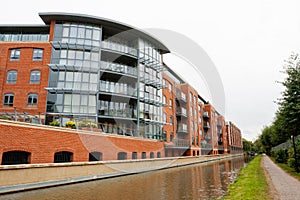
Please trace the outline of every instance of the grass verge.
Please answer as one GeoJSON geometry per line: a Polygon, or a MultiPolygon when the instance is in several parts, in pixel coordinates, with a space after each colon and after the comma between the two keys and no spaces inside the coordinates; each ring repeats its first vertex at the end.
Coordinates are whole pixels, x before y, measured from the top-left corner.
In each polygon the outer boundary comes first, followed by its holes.
{"type": "Polygon", "coordinates": [[[295,169],[291,167],[290,168],[287,164],[283,163],[278,163],[274,161],[276,160],[272,157],[270,157],[274,163],[286,172],[300,181],[300,173],[297,173],[295,169]]]}
{"type": "Polygon", "coordinates": [[[222,199],[228,200],[227,199],[233,200],[231,199],[243,199],[243,200],[247,199],[252,200],[256,199],[263,200],[267,200],[271,199],[268,192],[268,186],[264,172],[263,168],[261,166],[261,161],[262,155],[259,155],[254,158],[245,168],[241,169],[241,170],[237,179],[234,183],[229,186],[228,194],[222,199]]]}

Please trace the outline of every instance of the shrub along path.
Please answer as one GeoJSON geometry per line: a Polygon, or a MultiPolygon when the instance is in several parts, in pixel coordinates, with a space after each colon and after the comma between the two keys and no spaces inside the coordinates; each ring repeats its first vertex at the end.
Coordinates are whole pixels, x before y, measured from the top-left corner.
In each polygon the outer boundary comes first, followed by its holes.
{"type": "Polygon", "coordinates": [[[278,197],[277,199],[277,195],[272,197],[275,199],[294,200],[299,200],[300,198],[300,181],[291,176],[284,171],[275,164],[273,162],[268,156],[264,155],[262,159],[262,162],[265,170],[268,174],[272,183],[269,183],[274,186],[276,191],[277,191],[278,197]]]}

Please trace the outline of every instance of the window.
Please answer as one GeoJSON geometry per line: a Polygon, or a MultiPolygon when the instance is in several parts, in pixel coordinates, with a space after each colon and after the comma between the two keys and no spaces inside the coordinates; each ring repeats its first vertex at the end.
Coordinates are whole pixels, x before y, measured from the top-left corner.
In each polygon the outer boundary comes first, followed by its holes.
{"type": "Polygon", "coordinates": [[[29,94],[27,100],[27,105],[36,105],[38,101],[38,95],[36,94],[29,94]]]}
{"type": "Polygon", "coordinates": [[[163,141],[166,142],[167,140],[167,134],[165,130],[163,133],[163,141]]]}
{"type": "Polygon", "coordinates": [[[172,92],[172,84],[170,82],[168,86],[169,88],[169,92],[172,92]]]}
{"type": "Polygon", "coordinates": [[[163,104],[166,104],[166,96],[163,96],[163,104]]]}
{"type": "Polygon", "coordinates": [[[32,60],[37,61],[41,61],[43,57],[43,49],[34,49],[33,52],[32,60]]]}
{"type": "Polygon", "coordinates": [[[154,158],[154,152],[150,152],[150,158],[154,158]]]}
{"type": "Polygon", "coordinates": [[[33,70],[32,72],[31,70],[30,79],[30,83],[32,84],[36,84],[40,83],[40,71],[38,70],[33,70]]]}
{"type": "Polygon", "coordinates": [[[54,158],[54,163],[72,162],[73,158],[73,153],[71,152],[66,151],[63,151],[55,153],[54,158]]]}
{"type": "Polygon", "coordinates": [[[157,152],[157,158],[161,158],[161,153],[159,152],[157,152]]]}
{"type": "Polygon", "coordinates": [[[4,105],[9,106],[13,106],[14,100],[14,94],[5,94],[4,97],[4,105]]]}
{"type": "Polygon", "coordinates": [[[166,86],[166,81],[167,80],[163,79],[163,86],[166,86]]]}
{"type": "Polygon", "coordinates": [[[190,102],[194,101],[193,100],[193,95],[190,91],[190,102]]]}
{"type": "Polygon", "coordinates": [[[169,101],[169,106],[172,107],[172,104],[173,102],[171,98],[169,101]]]}
{"type": "Polygon", "coordinates": [[[20,49],[11,49],[10,59],[11,61],[15,61],[20,60],[20,49]]]}
{"type": "Polygon", "coordinates": [[[174,137],[174,135],[172,131],[170,134],[170,139],[171,143],[174,137]]]}
{"type": "Polygon", "coordinates": [[[167,119],[166,114],[166,113],[163,113],[163,122],[166,123],[166,117],[167,119]]]}
{"type": "Polygon", "coordinates": [[[6,83],[11,84],[15,84],[17,79],[17,71],[15,70],[9,70],[7,73],[7,78],[6,83]]]}
{"type": "Polygon", "coordinates": [[[194,98],[194,105],[196,105],[197,99],[195,95],[194,98]]]}
{"type": "Polygon", "coordinates": [[[132,159],[137,159],[137,152],[132,152],[132,159]]]}
{"type": "Polygon", "coordinates": [[[193,117],[193,109],[191,105],[190,108],[190,116],[193,117]]]}
{"type": "Polygon", "coordinates": [[[142,152],[142,159],[146,159],[146,152],[142,152]]]}
{"type": "Polygon", "coordinates": [[[169,121],[170,125],[174,124],[173,123],[173,119],[172,116],[170,116],[169,121]]]}
{"type": "Polygon", "coordinates": [[[2,161],[1,165],[7,165],[24,164],[29,164],[30,162],[30,157],[31,153],[30,152],[20,151],[7,151],[9,152],[4,152],[2,155],[2,161]]]}
{"type": "Polygon", "coordinates": [[[102,152],[90,152],[89,155],[89,161],[101,161],[102,159],[102,152]]]}
{"type": "Polygon", "coordinates": [[[118,160],[126,160],[127,158],[127,153],[125,152],[119,152],[118,155],[118,160]]]}

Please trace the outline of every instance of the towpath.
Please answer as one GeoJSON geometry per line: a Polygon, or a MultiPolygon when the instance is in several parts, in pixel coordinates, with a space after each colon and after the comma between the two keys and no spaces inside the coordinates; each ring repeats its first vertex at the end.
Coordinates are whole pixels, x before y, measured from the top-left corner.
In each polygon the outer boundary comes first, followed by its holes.
{"type": "Polygon", "coordinates": [[[273,199],[292,200],[299,200],[300,198],[300,181],[293,177],[288,174],[276,165],[268,156],[264,155],[262,159],[262,163],[265,170],[270,187],[270,192],[273,197],[273,199]]]}

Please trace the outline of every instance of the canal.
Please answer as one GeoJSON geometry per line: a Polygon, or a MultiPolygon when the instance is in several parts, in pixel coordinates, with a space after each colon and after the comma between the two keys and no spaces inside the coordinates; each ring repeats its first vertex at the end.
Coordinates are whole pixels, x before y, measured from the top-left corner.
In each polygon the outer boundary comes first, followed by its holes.
{"type": "Polygon", "coordinates": [[[244,165],[244,157],[236,157],[236,158],[218,161],[210,163],[205,163],[151,172],[133,175],[81,183],[49,188],[11,194],[0,196],[0,199],[21,200],[38,200],[42,199],[53,200],[59,199],[70,200],[81,199],[90,200],[99,199],[108,200],[110,199],[135,200],[147,199],[152,200],[165,199],[169,200],[184,199],[215,199],[225,195],[229,185],[231,183],[236,179],[238,172],[244,165]]]}

